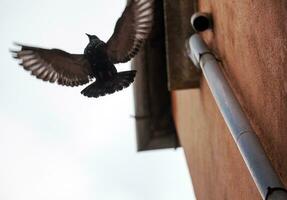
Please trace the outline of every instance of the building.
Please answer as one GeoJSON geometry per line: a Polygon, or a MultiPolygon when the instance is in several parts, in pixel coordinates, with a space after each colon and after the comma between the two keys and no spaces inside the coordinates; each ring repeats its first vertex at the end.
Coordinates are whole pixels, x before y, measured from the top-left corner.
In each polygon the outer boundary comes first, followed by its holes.
{"type": "Polygon", "coordinates": [[[182,146],[185,152],[197,199],[201,200],[224,199],[240,200],[247,199],[262,199],[249,171],[216,104],[213,96],[204,77],[192,64],[186,53],[185,42],[192,33],[190,22],[190,17],[196,10],[211,13],[213,20],[213,28],[200,34],[208,45],[208,46],[221,61],[221,69],[245,113],[261,143],[278,176],[286,188],[287,184],[287,125],[286,121],[287,116],[287,4],[284,0],[272,1],[254,1],[248,0],[236,1],[220,0],[200,1],[184,0],[180,1],[165,0],[156,2],[156,15],[153,33],[144,50],[138,55],[134,61],[141,75],[136,81],[135,97],[136,101],[136,113],[139,150],[144,150],[182,146]]]}

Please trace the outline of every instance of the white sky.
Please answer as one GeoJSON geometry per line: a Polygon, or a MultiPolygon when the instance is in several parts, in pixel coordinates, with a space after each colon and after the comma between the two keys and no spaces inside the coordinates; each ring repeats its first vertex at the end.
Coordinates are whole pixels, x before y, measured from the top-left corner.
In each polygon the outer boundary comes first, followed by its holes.
{"type": "MultiPolygon", "coordinates": [[[[43,82],[31,76],[17,65],[16,61],[12,59],[8,49],[13,47],[12,43],[16,42],[50,48],[59,48],[74,53],[81,53],[89,40],[84,33],[94,34],[106,41],[112,33],[116,20],[120,15],[125,5],[125,0],[120,1],[110,0],[84,0],[80,1],[58,0],[0,0],[0,7],[0,134],[0,200],[103,200],[190,200],[194,199],[191,182],[182,149],[161,150],[140,153],[136,153],[135,130],[134,120],[130,116],[134,113],[132,91],[132,87],[112,95],[97,99],[87,99],[79,93],[85,87],[73,88],[64,87],[43,82]]],[[[117,66],[120,71],[129,69],[129,63],[117,66]]]]}

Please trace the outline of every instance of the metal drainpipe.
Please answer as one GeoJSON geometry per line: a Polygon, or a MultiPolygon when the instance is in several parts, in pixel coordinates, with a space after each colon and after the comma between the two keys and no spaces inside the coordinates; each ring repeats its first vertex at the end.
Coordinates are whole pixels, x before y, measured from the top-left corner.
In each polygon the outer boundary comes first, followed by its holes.
{"type": "Polygon", "coordinates": [[[195,34],[190,37],[188,46],[189,56],[197,67],[201,69],[222,115],[236,143],[252,177],[263,199],[268,200],[287,200],[287,192],[272,166],[264,151],[262,146],[257,136],[251,126],[232,90],[222,73],[219,66],[218,61],[198,34],[195,34]]]}

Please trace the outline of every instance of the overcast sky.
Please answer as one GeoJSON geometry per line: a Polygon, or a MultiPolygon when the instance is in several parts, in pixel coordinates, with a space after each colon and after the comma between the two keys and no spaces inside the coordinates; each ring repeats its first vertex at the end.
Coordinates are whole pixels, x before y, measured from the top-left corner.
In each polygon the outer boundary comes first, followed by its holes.
{"type": "MultiPolygon", "coordinates": [[[[79,94],[83,87],[75,88],[62,87],[41,81],[31,76],[17,65],[17,61],[12,59],[8,49],[13,47],[12,42],[17,42],[49,48],[59,48],[74,53],[81,53],[89,40],[84,33],[95,34],[105,41],[111,36],[116,19],[120,16],[126,1],[104,0],[83,0],[79,1],[63,0],[0,0],[0,7],[0,110],[0,200],[156,200],[193,200],[191,181],[182,149],[172,149],[136,153],[135,127],[134,119],[130,117],[134,111],[132,87],[112,95],[97,99],[90,99],[79,94]]],[[[128,70],[130,63],[117,66],[119,70],[128,70]]]]}

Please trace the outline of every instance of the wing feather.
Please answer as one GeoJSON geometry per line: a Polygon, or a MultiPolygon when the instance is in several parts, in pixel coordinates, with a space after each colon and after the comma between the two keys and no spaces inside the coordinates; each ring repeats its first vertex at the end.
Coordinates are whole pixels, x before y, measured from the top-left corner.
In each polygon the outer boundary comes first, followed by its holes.
{"type": "Polygon", "coordinates": [[[115,28],[114,32],[110,39],[108,40],[107,45],[107,52],[111,61],[114,63],[126,62],[128,61],[137,54],[146,39],[147,39],[152,27],[153,21],[153,0],[130,0],[121,16],[117,22],[115,28]]]}
{"type": "Polygon", "coordinates": [[[72,86],[76,86],[84,84],[89,82],[91,78],[92,74],[92,70],[90,65],[87,59],[83,55],[79,54],[70,54],[64,51],[57,49],[46,49],[28,46],[16,44],[22,48],[18,51],[11,51],[14,58],[21,60],[21,63],[19,63],[24,69],[30,71],[32,75],[38,78],[52,83],[56,82],[61,85],[72,86]]]}

